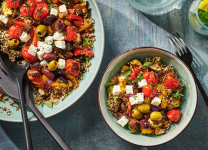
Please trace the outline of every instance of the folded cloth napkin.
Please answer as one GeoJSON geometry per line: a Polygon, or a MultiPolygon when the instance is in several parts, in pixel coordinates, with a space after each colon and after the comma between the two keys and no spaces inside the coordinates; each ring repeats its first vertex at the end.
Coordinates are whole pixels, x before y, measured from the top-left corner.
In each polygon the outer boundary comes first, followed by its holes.
{"type": "Polygon", "coordinates": [[[4,131],[2,127],[1,126],[0,124],[0,150],[19,150],[7,135],[4,131]]]}

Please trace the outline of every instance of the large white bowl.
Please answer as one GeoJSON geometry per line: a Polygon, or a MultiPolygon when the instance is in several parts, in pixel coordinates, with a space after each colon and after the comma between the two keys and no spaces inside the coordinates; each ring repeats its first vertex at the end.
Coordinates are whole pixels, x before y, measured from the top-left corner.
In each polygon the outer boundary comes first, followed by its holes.
{"type": "MultiPolygon", "coordinates": [[[[96,76],[99,69],[100,65],[101,64],[104,50],[104,31],[102,19],[97,5],[95,1],[96,0],[87,0],[89,3],[92,9],[91,10],[91,17],[95,20],[95,24],[94,29],[95,27],[95,32],[96,42],[95,40],[93,51],[95,55],[95,57],[91,59],[92,66],[91,64],[90,68],[88,72],[84,74],[84,78],[79,85],[79,88],[75,91],[72,92],[64,101],[60,101],[59,104],[54,106],[53,109],[46,107],[48,106],[41,107],[43,106],[38,106],[38,108],[41,112],[46,118],[54,115],[64,110],[70,106],[74,103],[82,96],[92,83],[96,76]]],[[[8,116],[7,117],[6,113],[1,113],[0,118],[0,120],[15,122],[22,122],[21,111],[16,111],[16,107],[11,107],[8,102],[4,103],[0,102],[0,106],[9,108],[13,113],[12,115],[8,116]]],[[[37,120],[33,115],[31,112],[27,112],[31,122],[37,120]]]]}
{"type": "Polygon", "coordinates": [[[101,80],[98,93],[98,101],[101,113],[108,126],[120,137],[125,140],[129,142],[137,145],[146,146],[153,146],[157,145],[162,144],[171,140],[181,133],[187,126],[191,120],[194,114],[196,108],[197,102],[197,91],[195,82],[191,72],[185,64],[178,58],[174,55],[164,50],[158,48],[152,47],[141,47],[139,48],[131,49],[121,54],[114,59],[110,63],[106,69],[101,80]],[[167,133],[159,136],[146,136],[139,134],[131,134],[126,128],[122,128],[117,122],[117,120],[111,113],[107,108],[106,104],[107,98],[107,92],[104,86],[106,82],[108,82],[122,67],[125,64],[130,60],[138,58],[143,60],[147,57],[153,57],[158,56],[162,58],[162,60],[168,64],[172,64],[179,74],[179,77],[186,87],[184,91],[184,96],[182,100],[182,104],[180,108],[182,113],[181,120],[177,123],[173,123],[167,133]]]}

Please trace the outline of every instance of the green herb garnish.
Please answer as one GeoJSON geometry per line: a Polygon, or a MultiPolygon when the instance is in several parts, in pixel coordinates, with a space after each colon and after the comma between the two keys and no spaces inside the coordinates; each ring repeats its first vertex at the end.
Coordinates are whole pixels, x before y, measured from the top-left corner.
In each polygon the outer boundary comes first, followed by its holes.
{"type": "Polygon", "coordinates": [[[166,93],[166,91],[164,95],[163,92],[161,92],[164,97],[167,98],[166,93]]]}
{"type": "Polygon", "coordinates": [[[149,67],[154,63],[152,62],[146,62],[142,65],[145,67],[149,67]]]}
{"type": "Polygon", "coordinates": [[[108,107],[110,104],[110,102],[108,100],[106,104],[108,107]]]}
{"type": "Polygon", "coordinates": [[[132,84],[132,80],[131,80],[127,77],[125,77],[125,81],[126,79],[127,83],[132,84]]]}
{"type": "Polygon", "coordinates": [[[136,78],[136,82],[138,82],[138,79],[141,80],[143,79],[143,73],[140,73],[136,78]]]}
{"type": "Polygon", "coordinates": [[[52,4],[50,0],[47,0],[49,8],[51,9],[55,6],[57,6],[57,4],[52,4]]]}
{"type": "Polygon", "coordinates": [[[63,15],[63,20],[66,20],[66,15],[63,15]]]}
{"type": "Polygon", "coordinates": [[[173,94],[173,97],[175,97],[180,99],[182,95],[183,97],[184,95],[180,93],[179,93],[178,89],[177,92],[178,93],[173,94]]]}
{"type": "Polygon", "coordinates": [[[132,73],[131,72],[130,68],[126,69],[122,74],[124,76],[128,76],[132,73]]]}
{"type": "Polygon", "coordinates": [[[80,59],[77,59],[78,62],[80,62],[80,59]]]}
{"type": "Polygon", "coordinates": [[[40,103],[43,108],[43,103],[41,101],[40,103]]]}
{"type": "Polygon", "coordinates": [[[136,96],[135,95],[131,96],[135,99],[136,99],[136,96]]]}
{"type": "Polygon", "coordinates": [[[45,105],[50,108],[53,108],[53,106],[52,102],[48,101],[45,101],[45,105]]]}
{"type": "Polygon", "coordinates": [[[154,87],[152,85],[151,89],[152,94],[153,93],[154,87]]]}
{"type": "Polygon", "coordinates": [[[89,58],[86,58],[86,64],[89,63],[89,58]]]}
{"type": "Polygon", "coordinates": [[[126,111],[128,112],[130,110],[127,106],[126,111]]]}
{"type": "Polygon", "coordinates": [[[12,48],[11,53],[17,52],[13,49],[12,48]]]}
{"type": "Polygon", "coordinates": [[[106,88],[110,86],[115,85],[111,82],[107,82],[105,85],[105,89],[106,88]]]}
{"type": "Polygon", "coordinates": [[[94,42],[89,42],[89,37],[87,38],[83,38],[83,44],[81,45],[85,46],[87,45],[91,46],[93,43],[94,42]]]}
{"type": "Polygon", "coordinates": [[[81,2],[83,2],[83,0],[78,0],[81,2]]]}

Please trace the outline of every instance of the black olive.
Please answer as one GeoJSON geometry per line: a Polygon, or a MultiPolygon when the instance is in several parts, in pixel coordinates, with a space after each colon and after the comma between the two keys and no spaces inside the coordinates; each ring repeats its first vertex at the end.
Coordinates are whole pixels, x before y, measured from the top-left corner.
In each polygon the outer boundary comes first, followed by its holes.
{"type": "Polygon", "coordinates": [[[52,24],[54,22],[55,18],[55,16],[53,15],[49,15],[44,19],[43,23],[45,23],[43,24],[47,26],[52,24]]]}

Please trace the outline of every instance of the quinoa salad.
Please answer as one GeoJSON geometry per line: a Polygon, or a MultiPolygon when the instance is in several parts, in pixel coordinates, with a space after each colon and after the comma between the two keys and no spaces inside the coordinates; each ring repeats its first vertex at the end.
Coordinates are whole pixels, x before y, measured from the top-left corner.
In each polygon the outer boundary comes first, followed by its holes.
{"type": "Polygon", "coordinates": [[[183,83],[180,80],[177,72],[171,64],[167,65],[164,63],[160,57],[148,57],[144,61],[135,59],[122,66],[121,70],[114,76],[105,85],[108,95],[107,108],[111,113],[114,116],[118,119],[117,123],[126,128],[132,133],[136,133],[146,135],[158,135],[165,134],[170,127],[173,122],[179,122],[181,117],[181,113],[180,106],[182,102],[182,92],[185,87],[183,83]]]}
{"type": "MultiPolygon", "coordinates": [[[[45,105],[52,108],[54,104],[58,104],[59,100],[63,100],[70,94],[72,90],[76,90],[78,88],[84,73],[89,71],[91,64],[90,60],[94,55],[93,49],[95,40],[94,19],[90,17],[91,8],[88,2],[83,0],[9,0],[1,1],[0,18],[0,37],[1,51],[6,54],[7,54],[10,60],[24,66],[27,61],[30,65],[27,75],[30,81],[30,90],[35,94],[34,101],[36,105],[45,105]]],[[[0,91],[0,96],[1,102],[5,102],[5,95],[0,91]]]]}

